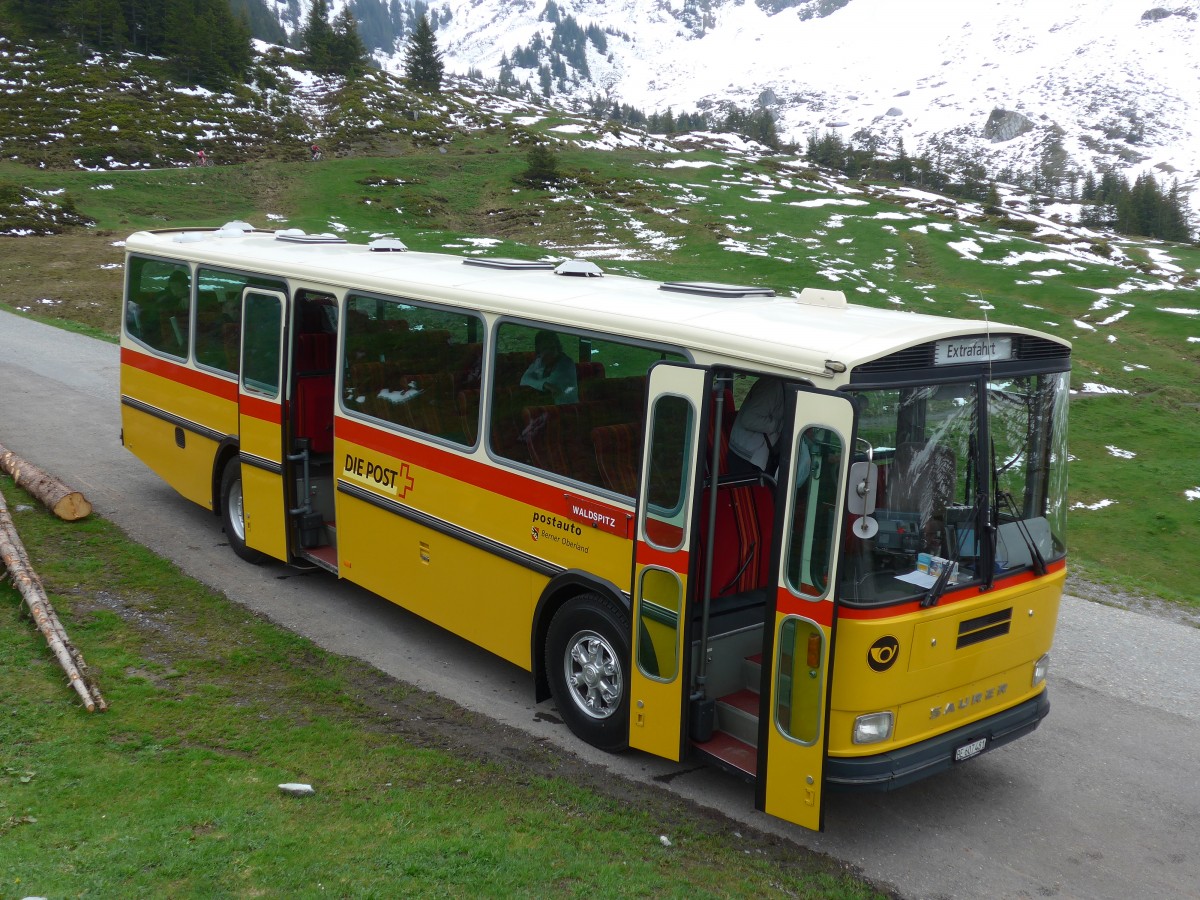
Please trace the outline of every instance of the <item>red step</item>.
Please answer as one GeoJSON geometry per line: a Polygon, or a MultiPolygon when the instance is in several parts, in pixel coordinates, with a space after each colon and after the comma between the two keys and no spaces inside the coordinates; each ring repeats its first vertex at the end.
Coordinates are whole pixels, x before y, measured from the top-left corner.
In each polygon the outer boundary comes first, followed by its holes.
{"type": "Polygon", "coordinates": [[[757,752],[756,748],[727,733],[717,731],[708,742],[694,744],[696,748],[709,755],[730,768],[755,778],[757,769],[757,752]]]}

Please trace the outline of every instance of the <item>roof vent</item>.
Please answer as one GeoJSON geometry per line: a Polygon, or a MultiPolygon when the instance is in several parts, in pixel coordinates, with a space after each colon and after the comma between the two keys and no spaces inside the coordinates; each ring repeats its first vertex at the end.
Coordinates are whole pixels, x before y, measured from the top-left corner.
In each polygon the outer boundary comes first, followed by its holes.
{"type": "Polygon", "coordinates": [[[339,236],[329,233],[322,233],[306,234],[302,229],[285,229],[275,232],[275,239],[281,241],[305,244],[343,244],[347,241],[339,236]]]}
{"type": "Polygon", "coordinates": [[[577,260],[567,260],[554,269],[555,274],[561,275],[581,277],[601,277],[604,273],[598,266],[589,261],[576,259],[577,260]]]}
{"type": "Polygon", "coordinates": [[[174,234],[171,239],[174,243],[191,243],[202,242],[206,240],[211,232],[189,231],[174,234]]]}
{"type": "Polygon", "coordinates": [[[406,252],[408,249],[406,245],[398,239],[392,238],[380,238],[370,241],[367,246],[369,251],[374,252],[406,252]]]}
{"type": "Polygon", "coordinates": [[[776,296],[774,289],[764,287],[731,285],[706,282],[667,282],[660,285],[660,290],[725,298],[772,297],[776,296]]]}
{"type": "Polygon", "coordinates": [[[499,257],[469,257],[462,260],[464,265],[506,270],[550,270],[555,268],[555,262],[544,260],[523,260],[499,257]]]}
{"type": "Polygon", "coordinates": [[[224,238],[233,237],[240,237],[253,232],[254,230],[253,226],[244,221],[237,220],[228,222],[216,231],[216,236],[224,238]]]}
{"type": "Polygon", "coordinates": [[[814,306],[830,308],[844,308],[848,305],[844,292],[811,288],[803,288],[796,302],[814,306]]]}

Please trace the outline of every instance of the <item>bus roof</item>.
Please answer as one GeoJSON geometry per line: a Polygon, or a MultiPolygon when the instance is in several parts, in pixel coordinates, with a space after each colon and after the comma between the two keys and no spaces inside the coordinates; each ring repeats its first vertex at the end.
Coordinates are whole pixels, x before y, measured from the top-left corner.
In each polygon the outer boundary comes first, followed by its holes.
{"type": "MultiPolygon", "coordinates": [[[[180,259],[290,279],[310,287],[351,288],[387,295],[445,303],[602,332],[612,332],[615,318],[622,334],[684,346],[700,356],[752,358],[765,365],[827,377],[906,348],[954,336],[985,333],[1030,335],[1069,347],[1061,338],[1015,326],[852,305],[837,291],[803,291],[799,297],[765,296],[762,288],[739,289],[721,285],[660,282],[621,275],[564,275],[529,264],[424,252],[375,252],[367,245],[349,243],[331,235],[308,235],[295,231],[253,231],[242,223],[217,229],[173,229],[133,233],[126,242],[127,252],[180,259]]],[[[399,250],[398,242],[381,242],[381,249],[399,250]]]]}

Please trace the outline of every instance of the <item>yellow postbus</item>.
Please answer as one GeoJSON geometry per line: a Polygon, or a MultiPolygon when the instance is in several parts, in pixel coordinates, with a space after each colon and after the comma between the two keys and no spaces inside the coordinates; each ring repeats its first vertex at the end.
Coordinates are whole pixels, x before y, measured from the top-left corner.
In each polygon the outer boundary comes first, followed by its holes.
{"type": "Polygon", "coordinates": [[[854,306],[839,292],[809,288],[787,297],[761,287],[682,281],[665,283],[608,275],[588,261],[546,262],[409,252],[392,238],[356,246],[335,235],[260,230],[238,221],[219,228],[140,232],[129,237],[120,355],[123,444],[182,494],[218,514],[239,557],[318,566],[362,586],[530,671],[538,700],[552,697],[570,730],[597,747],[707,760],[755,783],[758,809],[818,830],[827,791],[892,789],[945,770],[1035,729],[1049,709],[1045,678],[1065,572],[1066,438],[1070,349],[1062,340],[1021,328],[854,306]]]}

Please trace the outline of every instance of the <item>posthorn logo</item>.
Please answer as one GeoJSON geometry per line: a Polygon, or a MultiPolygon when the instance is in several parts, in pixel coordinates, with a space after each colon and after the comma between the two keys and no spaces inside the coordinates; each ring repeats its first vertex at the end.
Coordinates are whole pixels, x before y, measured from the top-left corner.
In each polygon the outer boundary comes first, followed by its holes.
{"type": "Polygon", "coordinates": [[[879,639],[868,649],[867,660],[868,664],[875,672],[883,672],[890,668],[898,657],[899,645],[897,639],[892,636],[884,636],[879,639]]]}

